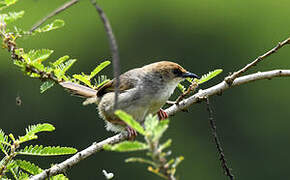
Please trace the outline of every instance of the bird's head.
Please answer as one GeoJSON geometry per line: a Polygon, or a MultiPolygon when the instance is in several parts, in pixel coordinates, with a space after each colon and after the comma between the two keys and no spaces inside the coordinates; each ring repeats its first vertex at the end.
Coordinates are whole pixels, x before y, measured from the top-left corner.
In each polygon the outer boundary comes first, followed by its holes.
{"type": "Polygon", "coordinates": [[[199,78],[196,74],[189,72],[182,67],[176,63],[168,61],[161,61],[159,62],[153,63],[145,66],[143,67],[146,71],[147,72],[154,74],[155,76],[159,76],[163,81],[172,81],[179,82],[184,79],[188,77],[191,78],[199,78]]]}

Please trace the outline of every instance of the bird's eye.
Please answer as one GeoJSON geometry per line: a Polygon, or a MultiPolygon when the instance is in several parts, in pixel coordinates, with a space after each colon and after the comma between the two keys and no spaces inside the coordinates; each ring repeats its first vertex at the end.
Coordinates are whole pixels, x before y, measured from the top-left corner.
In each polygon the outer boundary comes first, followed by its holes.
{"type": "Polygon", "coordinates": [[[177,76],[179,76],[183,73],[179,70],[181,69],[173,69],[172,73],[173,71],[173,75],[174,74],[177,76]]]}

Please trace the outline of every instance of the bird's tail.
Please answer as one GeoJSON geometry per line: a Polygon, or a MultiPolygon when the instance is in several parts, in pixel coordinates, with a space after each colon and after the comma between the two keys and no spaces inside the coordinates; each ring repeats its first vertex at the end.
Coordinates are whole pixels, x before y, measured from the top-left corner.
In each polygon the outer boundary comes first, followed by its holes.
{"type": "Polygon", "coordinates": [[[58,83],[67,90],[73,95],[79,96],[85,98],[87,98],[87,100],[83,102],[83,105],[89,105],[87,104],[97,103],[98,99],[96,95],[97,93],[97,91],[93,89],[82,85],[67,81],[68,82],[64,82],[58,83]]]}

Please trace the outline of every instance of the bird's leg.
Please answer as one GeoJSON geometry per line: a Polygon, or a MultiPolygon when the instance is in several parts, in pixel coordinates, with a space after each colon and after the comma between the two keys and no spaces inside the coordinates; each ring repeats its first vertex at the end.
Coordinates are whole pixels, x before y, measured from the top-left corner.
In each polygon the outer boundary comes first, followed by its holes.
{"type": "Polygon", "coordinates": [[[128,133],[128,140],[130,141],[134,141],[137,135],[137,133],[132,127],[128,126],[126,126],[126,130],[128,133]]]}
{"type": "Polygon", "coordinates": [[[159,120],[163,120],[168,118],[168,115],[163,109],[159,108],[161,109],[157,112],[157,114],[159,118],[159,120]]]}

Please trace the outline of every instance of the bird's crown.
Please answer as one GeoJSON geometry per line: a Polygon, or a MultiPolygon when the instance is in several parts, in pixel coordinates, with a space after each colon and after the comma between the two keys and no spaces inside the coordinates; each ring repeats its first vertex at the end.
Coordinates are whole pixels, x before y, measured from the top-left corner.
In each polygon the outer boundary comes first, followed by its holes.
{"type": "Polygon", "coordinates": [[[177,74],[175,75],[186,73],[187,71],[182,67],[178,64],[173,62],[167,61],[162,61],[154,63],[141,67],[147,71],[158,72],[163,74],[164,73],[173,74],[177,74]]]}

